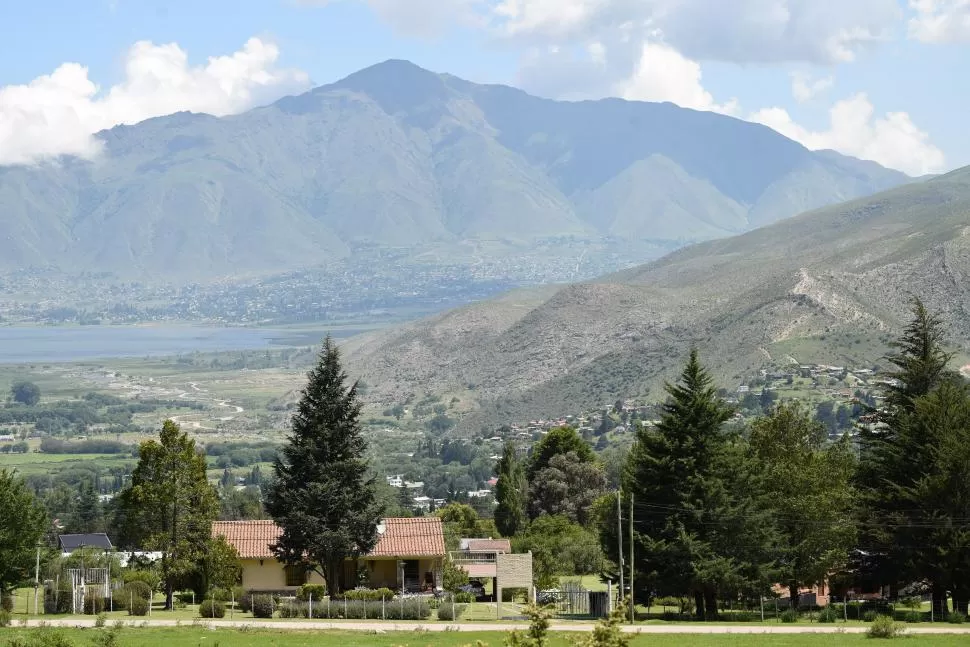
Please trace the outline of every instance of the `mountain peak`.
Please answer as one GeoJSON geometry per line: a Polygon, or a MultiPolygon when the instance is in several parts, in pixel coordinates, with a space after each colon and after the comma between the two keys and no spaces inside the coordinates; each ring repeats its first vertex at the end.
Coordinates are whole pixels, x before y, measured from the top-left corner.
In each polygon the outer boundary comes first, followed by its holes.
{"type": "Polygon", "coordinates": [[[326,89],[348,89],[368,95],[380,104],[384,110],[390,114],[407,111],[430,102],[446,98],[451,91],[443,76],[425,69],[409,61],[397,59],[390,59],[355,72],[330,86],[326,89]]]}

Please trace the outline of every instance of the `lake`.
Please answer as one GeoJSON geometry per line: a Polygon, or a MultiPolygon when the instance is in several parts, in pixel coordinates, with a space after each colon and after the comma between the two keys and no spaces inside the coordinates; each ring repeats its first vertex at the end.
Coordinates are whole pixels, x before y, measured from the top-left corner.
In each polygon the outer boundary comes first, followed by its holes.
{"type": "MultiPolygon", "coordinates": [[[[196,352],[252,350],[288,346],[305,346],[319,342],[325,333],[321,328],[320,334],[276,329],[244,328],[183,325],[153,325],[149,326],[76,326],[0,327],[0,364],[73,362],[104,358],[165,356],[196,352]]],[[[358,331],[345,330],[334,332],[334,337],[343,337],[358,331]]]]}

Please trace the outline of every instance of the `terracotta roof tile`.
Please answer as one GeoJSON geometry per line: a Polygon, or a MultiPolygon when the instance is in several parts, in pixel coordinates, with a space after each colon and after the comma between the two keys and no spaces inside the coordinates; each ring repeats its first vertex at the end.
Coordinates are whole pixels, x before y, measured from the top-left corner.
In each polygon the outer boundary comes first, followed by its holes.
{"type": "MultiPolygon", "coordinates": [[[[385,529],[379,538],[376,547],[369,555],[374,557],[433,556],[445,555],[445,545],[441,520],[437,518],[389,518],[384,520],[385,529]]],[[[224,536],[231,545],[235,546],[241,558],[248,559],[274,558],[270,547],[280,535],[280,528],[271,520],[258,520],[254,521],[217,521],[212,524],[212,537],[224,536]]]]}
{"type": "Polygon", "coordinates": [[[471,538],[467,540],[467,550],[471,552],[491,552],[512,553],[510,540],[506,539],[479,539],[471,538]]]}

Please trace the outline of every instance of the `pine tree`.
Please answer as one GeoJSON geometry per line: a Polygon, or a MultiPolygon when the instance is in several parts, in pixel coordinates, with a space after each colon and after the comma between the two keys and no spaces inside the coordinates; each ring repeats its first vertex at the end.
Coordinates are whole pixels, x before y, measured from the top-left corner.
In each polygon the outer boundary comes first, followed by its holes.
{"type": "MultiPolygon", "coordinates": [[[[880,414],[881,425],[874,429],[860,429],[860,465],[858,477],[863,521],[862,552],[867,557],[858,567],[874,580],[894,586],[929,576],[918,571],[912,551],[931,550],[935,547],[909,545],[901,529],[914,523],[921,512],[909,507],[891,484],[911,483],[920,478],[925,468],[923,461],[925,454],[924,439],[908,433],[913,429],[912,415],[919,400],[954,375],[946,370],[951,356],[943,347],[944,331],[939,315],[929,313],[920,299],[913,299],[912,320],[898,341],[892,344],[898,351],[885,358],[897,368],[890,375],[895,381],[889,390],[886,409],[880,414]]],[[[938,614],[943,615],[946,592],[946,584],[931,581],[934,605],[938,614]]]]}
{"type": "Polygon", "coordinates": [[[624,476],[624,490],[635,495],[633,522],[637,537],[636,556],[640,587],[649,586],[661,594],[680,595],[688,591],[695,599],[698,619],[714,619],[717,614],[718,591],[744,588],[761,576],[763,545],[767,540],[767,523],[760,523],[750,484],[742,481],[751,473],[733,436],[722,429],[733,413],[717,396],[712,379],[699,363],[696,351],[692,351],[679,383],[665,386],[669,396],[656,429],[643,427],[630,454],[624,476]]]}
{"type": "Polygon", "coordinates": [[[273,549],[278,559],[288,565],[322,573],[331,591],[339,592],[347,586],[341,577],[345,560],[358,557],[372,550],[377,541],[377,526],[384,512],[376,497],[376,481],[368,476],[364,454],[366,447],[358,420],[361,408],[355,384],[348,388],[337,348],[328,335],[325,341],[317,365],[308,375],[308,382],[292,421],[292,431],[274,464],[275,479],[267,489],[265,508],[281,528],[281,535],[273,549]]]}
{"type": "Polygon", "coordinates": [[[497,506],[494,513],[495,522],[498,530],[504,537],[512,537],[525,528],[527,521],[525,510],[525,505],[527,498],[527,486],[524,467],[518,458],[515,446],[511,443],[506,443],[503,449],[503,454],[497,465],[498,478],[496,486],[496,496],[497,506]]]}
{"type": "Polygon", "coordinates": [[[161,573],[166,592],[166,609],[173,609],[173,592],[189,576],[197,573],[210,541],[212,521],[216,518],[219,504],[216,492],[207,479],[207,462],[204,454],[196,448],[196,443],[171,420],[165,420],[158,441],[152,440],[140,443],[138,464],[132,474],[131,486],[122,492],[120,505],[124,524],[123,543],[162,553],[161,573]]]}
{"type": "Polygon", "coordinates": [[[77,504],[71,526],[72,532],[85,533],[104,532],[104,521],[102,508],[99,498],[90,481],[85,481],[81,486],[77,504]]]}

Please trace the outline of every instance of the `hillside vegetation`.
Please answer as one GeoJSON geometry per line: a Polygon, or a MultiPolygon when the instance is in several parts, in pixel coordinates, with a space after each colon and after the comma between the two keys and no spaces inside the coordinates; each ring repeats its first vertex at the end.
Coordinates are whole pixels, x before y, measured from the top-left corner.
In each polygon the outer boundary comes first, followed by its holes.
{"type": "Polygon", "coordinates": [[[828,151],[813,152],[763,126],[675,106],[617,100],[560,102],[537,98],[506,86],[478,85],[399,61],[387,61],[330,85],[228,118],[183,112],[100,133],[106,152],[93,162],[67,158],[41,167],[0,167],[0,269],[49,268],[72,272],[105,272],[122,279],[205,279],[259,275],[312,266],[346,257],[362,245],[399,248],[451,245],[467,250],[469,241],[498,243],[504,249],[551,237],[644,241],[644,248],[663,249],[745,231],[813,208],[876,192],[909,181],[906,175],[828,151]]]}
{"type": "Polygon", "coordinates": [[[652,263],[593,281],[552,290],[518,292],[399,328],[356,339],[348,347],[348,365],[374,386],[370,397],[390,402],[402,401],[419,387],[432,392],[470,394],[481,408],[461,421],[465,429],[580,411],[625,397],[659,394],[659,387],[694,344],[722,386],[732,387],[767,363],[824,362],[870,366],[879,362],[888,341],[905,317],[910,293],[920,295],[931,309],[942,311],[955,347],[966,349],[970,340],[970,287],[970,169],[961,169],[948,175],[802,215],[737,237],[694,245],[652,263]]]}

